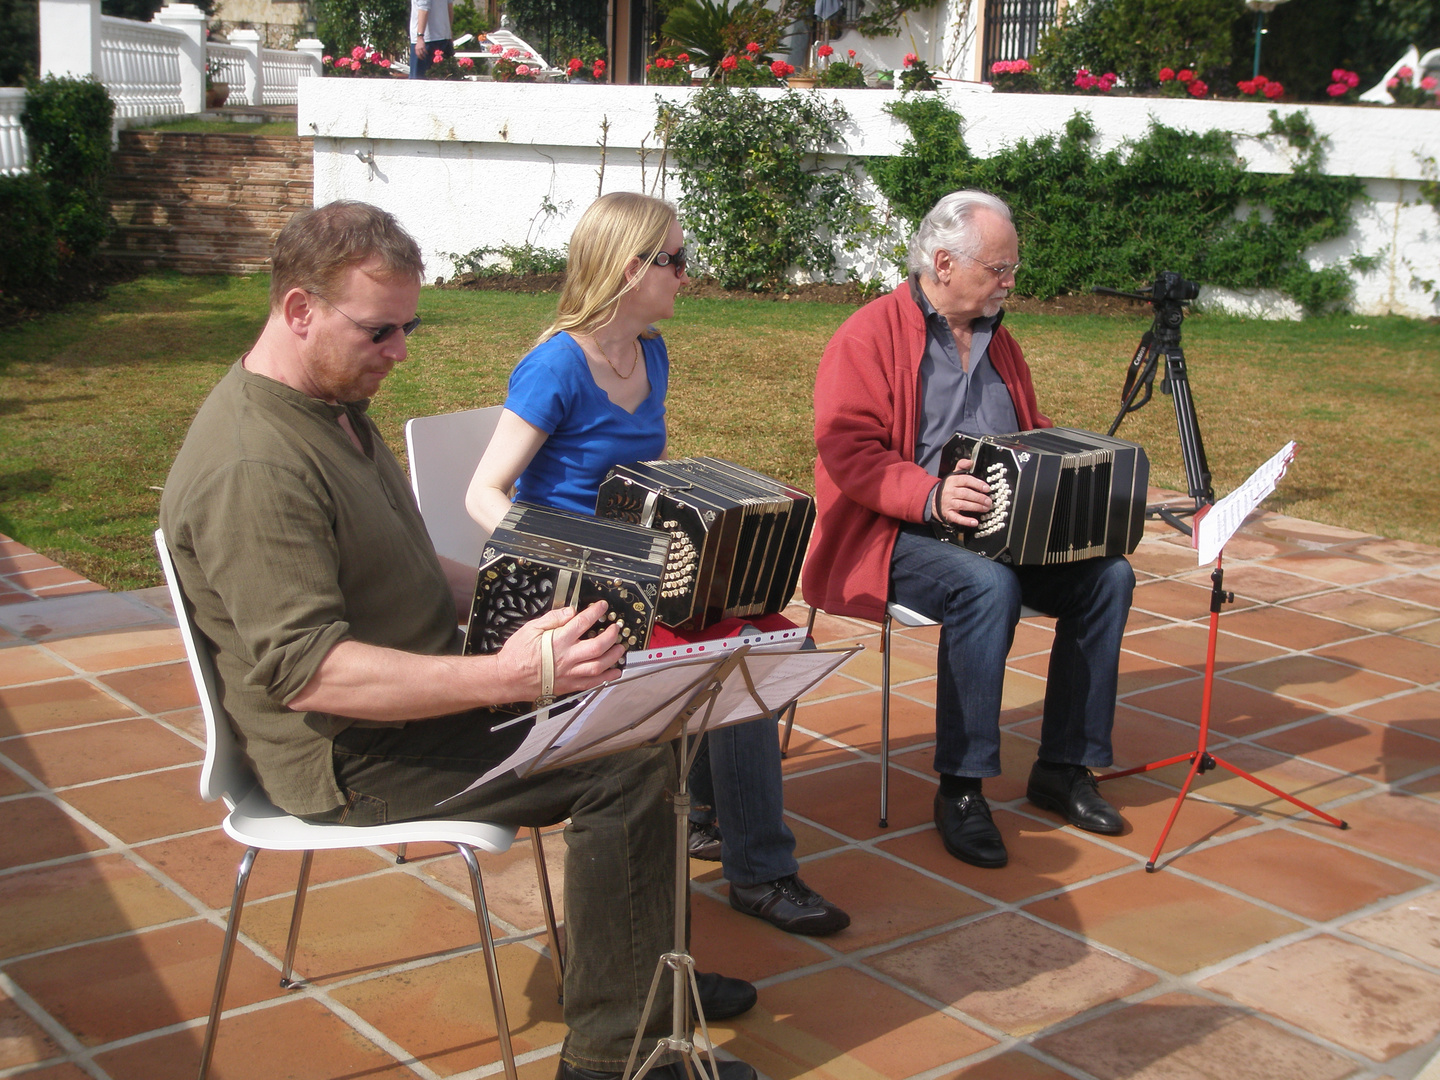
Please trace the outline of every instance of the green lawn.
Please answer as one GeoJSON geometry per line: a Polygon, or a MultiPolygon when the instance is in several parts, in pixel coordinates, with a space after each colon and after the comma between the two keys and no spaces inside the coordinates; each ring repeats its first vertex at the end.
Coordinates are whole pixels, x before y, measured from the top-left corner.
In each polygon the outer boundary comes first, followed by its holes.
{"type": "MultiPolygon", "coordinates": [[[[267,279],[159,274],[116,287],[104,303],[77,305],[0,335],[0,530],[113,589],[135,588],[159,581],[150,544],[161,485],[190,418],[210,387],[253,340],[265,318],[267,279]]],[[[1436,478],[1440,470],[1440,326],[1407,320],[1342,315],[1298,323],[1269,323],[1206,315],[1186,319],[1184,342],[1196,404],[1218,493],[1226,492],[1291,437],[1302,443],[1297,461],[1268,505],[1296,515],[1394,537],[1440,544],[1436,478]]],[[[812,457],[810,395],[816,364],[826,341],[852,309],[827,304],[687,299],[682,295],[675,320],[664,327],[672,358],[670,411],[671,453],[721,455],[809,488],[812,457]]],[[[425,324],[411,340],[411,358],[386,381],[372,413],[397,451],[405,418],[501,402],[508,371],[549,319],[554,296],[426,289],[420,302],[425,324]]],[[[1149,318],[1139,304],[1133,317],[1015,315],[1008,319],[1033,366],[1042,409],[1066,425],[1104,431],[1114,415],[1127,361],[1149,318]]],[[[1126,420],[1119,433],[1147,446],[1154,482],[1185,489],[1171,400],[1157,393],[1151,405],[1126,420]]]]}

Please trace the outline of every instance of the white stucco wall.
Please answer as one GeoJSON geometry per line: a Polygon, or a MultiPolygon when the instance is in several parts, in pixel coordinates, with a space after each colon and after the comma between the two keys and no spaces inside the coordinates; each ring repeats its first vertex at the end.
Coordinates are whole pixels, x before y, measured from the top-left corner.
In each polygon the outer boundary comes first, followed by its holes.
{"type": "MultiPolygon", "coordinates": [[[[661,174],[659,141],[654,132],[657,97],[675,100],[692,92],[682,88],[310,79],[300,84],[299,130],[315,135],[315,204],[342,198],[362,199],[390,209],[421,242],[430,276],[450,276],[451,265],[439,255],[507,241],[561,247],[582,210],[597,196],[602,120],[609,120],[603,190],[642,190],[678,199],[678,182],[661,174]]],[[[1355,254],[1382,255],[1378,268],[1358,278],[1354,307],[1361,314],[1440,315],[1440,218],[1429,205],[1417,201],[1417,184],[1426,177],[1424,159],[1440,159],[1440,111],[1305,105],[1317,131],[1329,138],[1327,172],[1364,177],[1371,203],[1359,208],[1351,234],[1309,253],[1316,267],[1355,254]]],[[[1016,140],[1059,132],[1076,109],[1090,111],[1105,149],[1143,134],[1151,117],[1176,128],[1201,131],[1219,128],[1240,134],[1237,149],[1253,171],[1289,171],[1293,153],[1281,140],[1263,137],[1273,104],[1152,99],[993,94],[961,86],[945,91],[963,117],[968,145],[982,156],[1016,140]]],[[[832,91],[851,117],[836,155],[881,155],[897,152],[908,132],[882,109],[897,96],[889,91],[832,91]]],[[[859,254],[855,268],[864,276],[891,273],[878,251],[859,254]]],[[[1285,313],[1263,297],[1228,299],[1231,306],[1285,313]]],[[[1302,107],[1278,106],[1283,115],[1302,107]]]]}

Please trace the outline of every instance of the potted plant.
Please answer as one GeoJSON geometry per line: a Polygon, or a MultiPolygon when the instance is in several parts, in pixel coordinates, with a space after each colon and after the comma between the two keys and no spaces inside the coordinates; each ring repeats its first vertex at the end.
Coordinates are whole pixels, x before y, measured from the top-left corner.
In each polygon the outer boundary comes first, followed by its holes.
{"type": "Polygon", "coordinates": [[[823,44],[817,48],[817,56],[823,63],[816,82],[817,86],[830,89],[853,88],[864,88],[866,84],[862,65],[856,59],[856,52],[852,49],[848,50],[848,60],[832,59],[835,50],[828,44],[823,44]]]}
{"type": "Polygon", "coordinates": [[[205,104],[208,109],[216,109],[224,106],[229,94],[229,84],[218,80],[223,73],[223,65],[217,60],[207,58],[205,62],[205,104]]]}

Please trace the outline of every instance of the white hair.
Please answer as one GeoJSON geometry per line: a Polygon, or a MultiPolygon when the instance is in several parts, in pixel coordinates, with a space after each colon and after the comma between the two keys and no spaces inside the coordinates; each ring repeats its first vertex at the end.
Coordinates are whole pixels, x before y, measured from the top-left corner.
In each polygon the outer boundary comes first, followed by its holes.
{"type": "Polygon", "coordinates": [[[936,281],[934,262],[935,254],[941,250],[971,257],[975,256],[980,245],[974,219],[977,211],[986,210],[1009,222],[1013,218],[1007,204],[997,197],[979,190],[959,190],[946,195],[926,214],[909,246],[907,264],[909,271],[936,281]]]}

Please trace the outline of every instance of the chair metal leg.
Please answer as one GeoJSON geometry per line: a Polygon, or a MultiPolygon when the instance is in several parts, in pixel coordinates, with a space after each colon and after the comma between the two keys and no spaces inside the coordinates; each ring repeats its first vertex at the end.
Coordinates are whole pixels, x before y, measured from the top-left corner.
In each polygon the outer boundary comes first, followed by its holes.
{"type": "Polygon", "coordinates": [[[291,976],[308,884],[313,857],[313,851],[303,851],[296,896],[287,942],[280,983],[281,987],[288,989],[296,984],[291,976]]]}
{"type": "Polygon", "coordinates": [[[488,918],[488,911],[479,869],[473,849],[466,845],[456,844],[457,849],[465,862],[470,876],[487,975],[492,999],[506,1080],[517,1080],[517,1074],[507,1017],[499,975],[493,937],[488,918]]]}
{"type": "Polygon", "coordinates": [[[210,1066],[237,935],[249,877],[259,848],[251,847],[246,850],[239,864],[209,1017],[199,1063],[198,1080],[206,1080],[210,1066]]]}
{"type": "Polygon", "coordinates": [[[563,978],[563,967],[564,963],[555,915],[553,901],[540,828],[532,826],[533,850],[543,912],[549,938],[549,946],[551,961],[557,989],[557,1000],[563,1004],[564,995],[563,978]]]}
{"type": "MultiPolygon", "coordinates": [[[[787,757],[789,743],[798,706],[798,699],[786,709],[784,730],[780,745],[780,755],[782,759],[787,757]]],[[[812,635],[816,617],[817,609],[811,606],[807,622],[806,633],[807,639],[812,635]]]]}
{"type": "Polygon", "coordinates": [[[888,829],[888,778],[889,756],[889,715],[890,709],[892,618],[887,611],[882,624],[881,638],[882,656],[882,687],[880,740],[881,744],[880,805],[879,827],[888,829]]]}
{"type": "Polygon", "coordinates": [[[405,864],[407,860],[407,854],[408,844],[403,843],[396,846],[395,864],[400,865],[405,864]]]}

